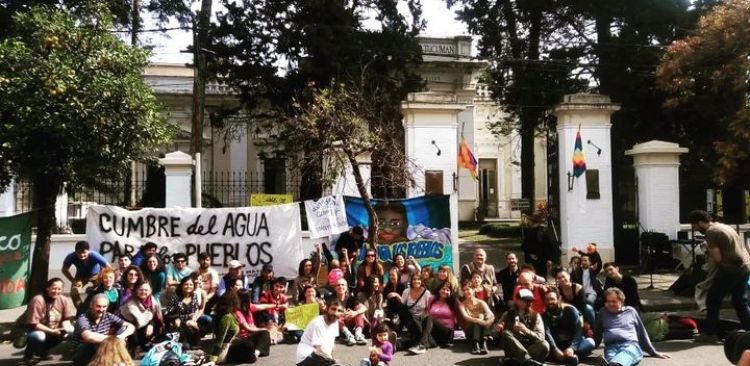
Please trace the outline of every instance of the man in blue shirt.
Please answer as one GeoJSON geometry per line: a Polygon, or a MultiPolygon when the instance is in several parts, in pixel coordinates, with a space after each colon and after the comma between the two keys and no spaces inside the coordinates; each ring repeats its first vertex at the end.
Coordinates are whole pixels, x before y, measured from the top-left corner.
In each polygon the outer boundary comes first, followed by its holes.
{"type": "Polygon", "coordinates": [[[156,244],[152,242],[148,242],[141,246],[139,250],[136,254],[132,259],[132,265],[136,266],[141,267],[145,260],[147,258],[153,255],[156,255],[158,249],[156,244]]]}
{"type": "Polygon", "coordinates": [[[76,243],[74,252],[67,255],[63,262],[62,272],[68,280],[72,282],[71,293],[71,298],[77,308],[82,302],[81,294],[85,291],[83,289],[87,284],[95,282],[97,276],[103,268],[110,267],[109,263],[102,255],[95,251],[91,251],[88,241],[80,241],[76,243]],[[70,267],[75,265],[75,276],[71,274],[70,267]]]}

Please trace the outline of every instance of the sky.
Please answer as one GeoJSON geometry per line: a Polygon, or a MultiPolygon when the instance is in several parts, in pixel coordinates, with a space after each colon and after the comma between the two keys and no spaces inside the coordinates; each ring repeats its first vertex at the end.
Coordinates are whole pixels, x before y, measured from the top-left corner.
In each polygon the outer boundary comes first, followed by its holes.
{"type": "MultiPolygon", "coordinates": [[[[152,61],[156,62],[189,63],[192,59],[192,54],[179,52],[188,48],[192,41],[192,36],[190,31],[180,30],[173,30],[168,32],[164,35],[160,34],[152,34],[141,37],[145,44],[154,46],[152,61]]],[[[455,20],[455,9],[450,10],[446,8],[445,0],[422,0],[423,8],[423,17],[426,22],[426,28],[422,35],[438,37],[448,37],[468,34],[465,24],[455,20]]],[[[408,14],[408,10],[404,1],[400,1],[399,6],[403,13],[408,14]]],[[[153,25],[147,23],[144,27],[153,27],[153,25]]]]}

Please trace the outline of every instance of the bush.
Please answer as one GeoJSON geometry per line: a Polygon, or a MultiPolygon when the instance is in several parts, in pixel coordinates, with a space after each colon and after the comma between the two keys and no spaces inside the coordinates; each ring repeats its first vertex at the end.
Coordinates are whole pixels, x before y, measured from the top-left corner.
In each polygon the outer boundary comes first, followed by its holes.
{"type": "Polygon", "coordinates": [[[499,223],[488,223],[483,225],[479,229],[479,233],[485,235],[495,238],[521,237],[521,229],[520,225],[515,224],[499,223]]]}

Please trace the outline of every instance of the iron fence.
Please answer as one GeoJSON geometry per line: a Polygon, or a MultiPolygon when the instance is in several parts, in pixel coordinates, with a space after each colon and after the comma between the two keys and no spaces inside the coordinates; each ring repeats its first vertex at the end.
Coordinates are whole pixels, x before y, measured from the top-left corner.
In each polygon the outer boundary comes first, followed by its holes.
{"type": "Polygon", "coordinates": [[[258,193],[281,194],[291,194],[294,201],[299,200],[300,184],[300,177],[286,175],[286,177],[270,176],[256,172],[238,172],[215,171],[211,172],[203,172],[202,179],[203,207],[243,207],[249,205],[251,195],[258,193]]]}

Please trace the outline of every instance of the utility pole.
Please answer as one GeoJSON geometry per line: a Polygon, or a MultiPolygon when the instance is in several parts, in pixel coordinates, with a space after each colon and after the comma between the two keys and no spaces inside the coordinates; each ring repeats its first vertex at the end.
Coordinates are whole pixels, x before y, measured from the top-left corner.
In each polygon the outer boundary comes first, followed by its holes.
{"type": "Polygon", "coordinates": [[[195,198],[195,207],[201,207],[201,181],[200,177],[202,146],[203,125],[204,121],[206,76],[206,55],[204,49],[209,44],[208,35],[212,5],[212,0],[203,0],[201,4],[201,9],[194,18],[193,23],[193,45],[194,67],[192,129],[191,151],[194,157],[196,165],[195,166],[196,171],[194,188],[195,198]]]}
{"type": "MultiPolygon", "coordinates": [[[[133,180],[135,175],[136,163],[134,160],[130,165],[129,169],[126,173],[123,190],[124,206],[129,208],[135,204],[135,193],[133,189],[134,184],[133,180]]],[[[133,0],[131,10],[131,46],[136,47],[138,46],[138,34],[141,28],[140,9],[140,0],[133,0]]]]}

